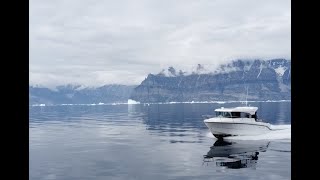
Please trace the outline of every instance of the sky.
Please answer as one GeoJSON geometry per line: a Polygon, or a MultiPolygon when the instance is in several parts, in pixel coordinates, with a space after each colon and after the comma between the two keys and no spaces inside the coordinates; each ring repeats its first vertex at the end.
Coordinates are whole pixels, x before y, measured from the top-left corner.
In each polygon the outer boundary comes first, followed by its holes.
{"type": "Polygon", "coordinates": [[[237,59],[263,59],[282,58],[291,59],[291,0],[285,0],[180,0],[45,0],[29,0],[29,84],[50,87],[67,84],[77,84],[96,87],[108,84],[138,85],[146,78],[149,73],[156,74],[162,70],[172,66],[177,70],[189,71],[195,68],[199,64],[213,69],[221,64],[237,59]]]}

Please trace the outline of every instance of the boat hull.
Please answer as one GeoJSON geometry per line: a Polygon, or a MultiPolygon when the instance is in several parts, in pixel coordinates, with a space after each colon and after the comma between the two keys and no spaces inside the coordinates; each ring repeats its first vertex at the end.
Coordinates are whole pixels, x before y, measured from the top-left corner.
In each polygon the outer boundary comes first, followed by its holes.
{"type": "Polygon", "coordinates": [[[204,122],[214,136],[219,137],[236,136],[257,135],[266,133],[270,131],[270,126],[268,123],[254,122],[238,122],[230,121],[222,122],[224,121],[205,120],[204,122]]]}

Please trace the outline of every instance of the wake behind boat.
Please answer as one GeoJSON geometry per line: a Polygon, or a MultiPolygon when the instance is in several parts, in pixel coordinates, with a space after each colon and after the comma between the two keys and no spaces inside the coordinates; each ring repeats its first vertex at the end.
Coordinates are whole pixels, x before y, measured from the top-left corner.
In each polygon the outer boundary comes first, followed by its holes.
{"type": "Polygon", "coordinates": [[[264,122],[260,119],[258,119],[257,114],[258,107],[249,107],[245,106],[245,107],[226,108],[220,107],[222,108],[215,109],[216,117],[209,118],[204,120],[204,122],[211,132],[216,138],[221,138],[229,136],[257,135],[266,133],[272,130],[269,123],[264,122]]]}

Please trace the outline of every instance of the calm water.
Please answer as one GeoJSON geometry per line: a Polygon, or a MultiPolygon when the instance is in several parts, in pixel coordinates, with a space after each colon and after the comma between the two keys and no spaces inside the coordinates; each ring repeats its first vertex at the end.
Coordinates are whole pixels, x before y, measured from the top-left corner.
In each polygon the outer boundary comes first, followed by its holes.
{"type": "Polygon", "coordinates": [[[214,114],[213,109],[222,106],[227,107],[238,106],[238,103],[216,104],[178,104],[124,105],[74,106],[58,106],[30,107],[29,166],[30,179],[70,179],[74,180],[105,179],[127,180],[132,179],[160,180],[167,179],[291,179],[291,102],[265,102],[261,103],[251,103],[251,106],[259,106],[258,116],[278,128],[283,130],[261,136],[229,138],[222,142],[213,137],[203,122],[202,114],[214,114]]]}

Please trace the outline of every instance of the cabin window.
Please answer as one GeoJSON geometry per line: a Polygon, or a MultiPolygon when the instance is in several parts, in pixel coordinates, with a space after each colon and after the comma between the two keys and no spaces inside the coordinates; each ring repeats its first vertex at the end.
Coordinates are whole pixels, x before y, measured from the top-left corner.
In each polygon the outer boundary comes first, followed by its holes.
{"type": "Polygon", "coordinates": [[[240,118],[240,112],[231,112],[232,118],[240,118]]]}
{"type": "Polygon", "coordinates": [[[249,114],[251,113],[241,112],[222,112],[216,111],[216,116],[218,117],[233,118],[255,118],[255,119],[257,118],[256,114],[254,115],[249,114]]]}
{"type": "Polygon", "coordinates": [[[242,118],[251,118],[251,114],[243,112],[242,111],[240,115],[241,117],[242,118]]]}
{"type": "Polygon", "coordinates": [[[232,116],[230,112],[216,112],[216,116],[219,117],[231,118],[232,116]]]}
{"type": "Polygon", "coordinates": [[[253,116],[252,114],[252,118],[255,118],[256,121],[258,119],[257,114],[256,112],[253,116]]]}
{"type": "Polygon", "coordinates": [[[224,112],[224,117],[229,118],[231,118],[231,113],[229,112],[224,112]]]}

